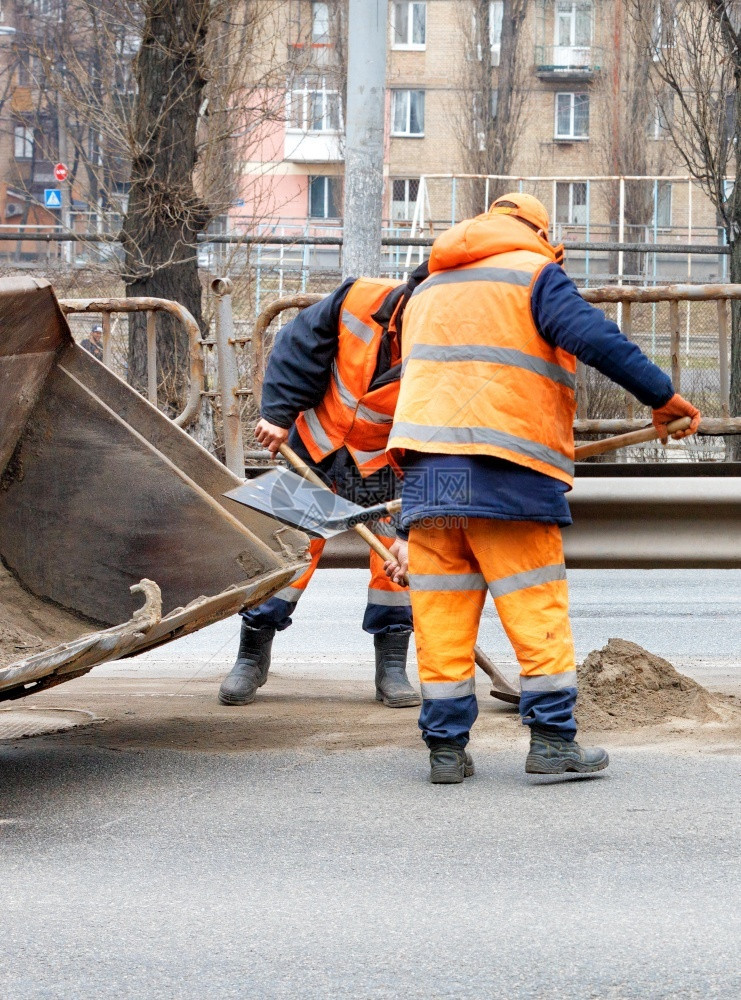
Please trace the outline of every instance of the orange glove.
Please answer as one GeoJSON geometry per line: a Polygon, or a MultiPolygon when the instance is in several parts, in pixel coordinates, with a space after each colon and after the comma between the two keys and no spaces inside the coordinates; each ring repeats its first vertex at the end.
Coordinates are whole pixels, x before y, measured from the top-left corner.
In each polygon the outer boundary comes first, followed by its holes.
{"type": "Polygon", "coordinates": [[[652,417],[653,422],[663,444],[666,444],[668,439],[667,426],[672,421],[682,417],[690,417],[692,422],[686,430],[676,432],[671,435],[673,439],[679,439],[696,434],[701,418],[700,411],[676,392],[662,407],[653,410],[652,417]]]}

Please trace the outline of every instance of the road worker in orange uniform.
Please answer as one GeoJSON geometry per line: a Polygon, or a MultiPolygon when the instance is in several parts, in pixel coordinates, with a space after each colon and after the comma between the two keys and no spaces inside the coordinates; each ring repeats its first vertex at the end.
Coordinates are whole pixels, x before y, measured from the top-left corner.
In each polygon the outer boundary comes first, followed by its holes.
{"type": "MultiPolygon", "coordinates": [[[[261,402],[261,417],[254,434],[259,442],[274,454],[285,440],[339,494],[365,506],[393,499],[397,489],[397,479],[388,465],[385,449],[398,395],[401,366],[400,329],[404,308],[414,287],[428,274],[424,263],[406,283],[385,279],[349,279],[323,300],[305,309],[280,331],[267,366],[261,402]]],[[[409,590],[386,577],[381,557],[370,552],[371,578],[363,626],[374,638],[376,661],[376,699],[393,708],[420,705],[420,698],[407,679],[406,662],[412,626],[409,590]]],[[[249,705],[268,675],[273,637],[292,623],[291,615],[318,565],[325,544],[321,538],[310,542],[311,564],[301,577],[261,606],[243,612],[239,652],[233,668],[220,687],[219,700],[226,705],[249,705]]],[[[377,522],[373,530],[388,545],[397,537],[395,528],[389,520],[377,522]]]]}
{"type": "Polygon", "coordinates": [[[532,737],[525,770],[530,773],[594,772],[608,766],[608,754],[600,748],[583,749],[575,740],[576,673],[560,527],[572,523],[565,496],[573,481],[576,358],[598,369],[653,409],[653,420],[665,441],[667,422],[688,415],[692,422],[683,437],[698,430],[700,411],[674,392],[670,379],[600,311],[585,302],[560,265],[563,250],[548,243],[549,216],[541,202],[526,193],[511,193],[499,198],[485,214],[458,224],[436,239],[429,262],[430,277],[415,290],[407,306],[404,321],[402,384],[388,447],[392,463],[403,472],[401,525],[408,530],[408,544],[398,540],[392,548],[401,568],[386,564],[394,580],[408,567],[422,695],[420,727],[430,752],[432,782],[459,783],[474,770],[466,748],[476,715],[473,646],[488,589],[522,670],[520,714],[532,737]]]}

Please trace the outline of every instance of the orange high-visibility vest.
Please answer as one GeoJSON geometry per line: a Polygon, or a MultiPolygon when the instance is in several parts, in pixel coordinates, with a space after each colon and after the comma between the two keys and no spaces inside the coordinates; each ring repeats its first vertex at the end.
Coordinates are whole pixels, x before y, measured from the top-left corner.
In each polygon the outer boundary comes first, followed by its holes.
{"type": "MultiPolygon", "coordinates": [[[[296,422],[297,429],[312,458],[319,461],[343,446],[347,447],[362,475],[366,476],[388,464],[385,450],[399,391],[399,378],[373,390],[369,389],[376,367],[384,329],[373,317],[392,290],[402,284],[397,281],[381,279],[359,279],[352,286],[344,301],[341,313],[337,355],[333,363],[328,389],[319,405],[300,414],[296,422]]],[[[398,337],[392,336],[391,365],[397,364],[400,360],[398,337]]],[[[395,332],[395,320],[392,316],[390,329],[395,332]]]]}
{"type": "Polygon", "coordinates": [[[415,290],[404,313],[402,385],[388,446],[391,464],[398,468],[406,450],[431,453],[497,456],[572,484],[574,455],[573,430],[576,359],[572,354],[551,345],[538,333],[531,315],[531,290],[543,267],[557,259],[554,249],[520,222],[508,216],[487,214],[456,226],[437,240],[430,259],[430,277],[415,290]]]}

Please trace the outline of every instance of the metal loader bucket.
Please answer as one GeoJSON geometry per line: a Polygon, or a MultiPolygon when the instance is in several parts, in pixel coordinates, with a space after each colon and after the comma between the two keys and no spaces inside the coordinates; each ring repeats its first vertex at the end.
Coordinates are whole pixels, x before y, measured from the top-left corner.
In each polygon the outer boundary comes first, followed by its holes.
{"type": "Polygon", "coordinates": [[[262,600],[281,589],[305,566],[306,535],[221,497],[242,482],[136,392],[74,343],[49,282],[26,278],[0,280],[0,700],[20,696],[88,671],[94,664],[131,655],[197,629],[262,600]],[[134,614],[131,590],[143,593],[145,605],[134,614]]]}

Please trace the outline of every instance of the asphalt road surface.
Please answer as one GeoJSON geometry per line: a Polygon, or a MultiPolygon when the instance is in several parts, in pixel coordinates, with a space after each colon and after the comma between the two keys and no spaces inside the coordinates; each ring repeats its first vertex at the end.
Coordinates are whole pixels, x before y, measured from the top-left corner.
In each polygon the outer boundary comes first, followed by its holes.
{"type": "MultiPolygon", "coordinates": [[[[156,685],[171,698],[175,725],[188,728],[199,700],[212,706],[219,677],[232,661],[238,626],[234,619],[132,661],[110,665],[34,699],[63,706],[108,690],[109,712],[121,717],[87,735],[63,734],[0,746],[2,868],[0,918],[0,996],[5,1000],[44,998],[563,998],[737,998],[741,996],[740,747],[724,741],[605,738],[613,759],[607,772],[589,779],[532,779],[523,774],[525,743],[516,720],[484,699],[474,746],[477,774],[462,786],[430,787],[426,759],[414,735],[415,710],[392,712],[372,703],[370,642],[360,631],[366,576],[358,570],[320,573],[296,615],[296,625],[277,640],[274,675],[253,706],[227,716],[251,738],[250,751],[172,750],[146,741],[145,702],[156,685]],[[375,745],[346,736],[331,749],[315,735],[294,745],[268,743],[267,734],[323,684],[336,728],[345,710],[381,735],[375,745]],[[124,716],[140,722],[122,737],[124,716]]],[[[619,635],[664,656],[714,690],[741,692],[740,633],[741,572],[579,572],[571,573],[573,620],[579,656],[619,635]]],[[[480,643],[511,673],[513,658],[491,617],[486,617],[480,643]]]]}

